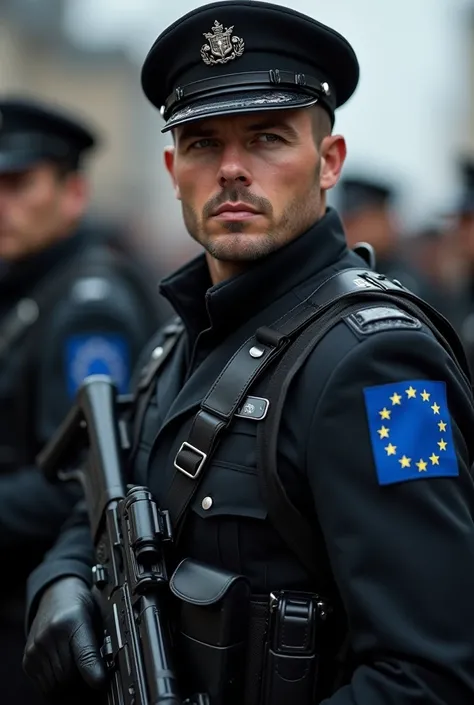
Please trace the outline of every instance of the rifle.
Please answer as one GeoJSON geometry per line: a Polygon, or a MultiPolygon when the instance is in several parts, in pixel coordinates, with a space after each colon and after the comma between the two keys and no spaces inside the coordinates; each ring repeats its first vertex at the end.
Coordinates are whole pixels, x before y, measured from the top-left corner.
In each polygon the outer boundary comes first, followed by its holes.
{"type": "Polygon", "coordinates": [[[207,694],[198,694],[187,700],[181,699],[171,657],[171,642],[167,622],[164,617],[163,604],[168,584],[168,578],[163,545],[172,541],[172,527],[168,512],[159,509],[147,487],[133,486],[126,491],[123,470],[124,453],[129,447],[123,418],[119,414],[119,407],[125,412],[131,405],[131,399],[119,399],[115,385],[108,376],[94,375],[85,379],[77,394],[75,404],[51,440],[38,455],[38,464],[49,481],[80,481],[84,491],[97,564],[92,569],[104,626],[104,641],[101,649],[110,677],[107,699],[108,705],[210,705],[207,694]],[[78,459],[88,446],[88,452],[82,468],[76,469],[78,459]]]}

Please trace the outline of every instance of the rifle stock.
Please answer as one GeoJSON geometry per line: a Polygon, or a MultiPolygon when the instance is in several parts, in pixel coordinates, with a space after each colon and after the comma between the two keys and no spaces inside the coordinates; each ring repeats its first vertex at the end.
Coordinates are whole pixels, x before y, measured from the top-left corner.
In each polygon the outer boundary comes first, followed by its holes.
{"type": "Polygon", "coordinates": [[[94,584],[97,589],[104,626],[104,642],[101,650],[110,674],[110,684],[107,696],[108,705],[208,705],[208,696],[199,694],[188,700],[181,699],[171,657],[171,644],[167,621],[164,617],[168,580],[163,544],[172,541],[172,528],[168,513],[159,509],[147,487],[134,486],[127,491],[124,480],[123,464],[124,438],[120,431],[119,400],[116,388],[108,376],[96,375],[87,378],[78,391],[75,404],[53,438],[38,455],[39,466],[50,481],[75,480],[80,482],[84,490],[97,563],[93,569],[94,584]],[[85,462],[76,469],[78,459],[87,447],[88,453],[85,462]]]}

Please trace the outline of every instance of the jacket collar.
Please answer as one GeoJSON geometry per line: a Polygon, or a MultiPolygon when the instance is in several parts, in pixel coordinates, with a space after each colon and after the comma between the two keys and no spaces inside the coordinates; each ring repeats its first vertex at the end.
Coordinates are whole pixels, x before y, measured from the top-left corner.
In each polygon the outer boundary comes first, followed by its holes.
{"type": "Polygon", "coordinates": [[[205,256],[200,255],[161,282],[160,291],[170,302],[183,321],[192,340],[203,330],[210,328],[217,332],[227,332],[249,317],[249,313],[254,314],[341,258],[348,251],[341,220],[335,211],[329,207],[324,217],[302,235],[237,276],[213,286],[211,282],[205,256]]]}

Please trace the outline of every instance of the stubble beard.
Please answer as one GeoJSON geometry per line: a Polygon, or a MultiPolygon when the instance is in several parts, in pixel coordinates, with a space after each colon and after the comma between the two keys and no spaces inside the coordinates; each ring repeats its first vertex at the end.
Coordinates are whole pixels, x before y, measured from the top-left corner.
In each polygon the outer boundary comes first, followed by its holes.
{"type": "MultiPolygon", "coordinates": [[[[304,198],[298,197],[288,204],[277,222],[273,219],[273,209],[270,202],[264,199],[259,199],[237,188],[222,194],[207,203],[201,216],[188,204],[182,203],[183,218],[187,231],[194,240],[203,246],[212,257],[220,261],[235,262],[252,262],[262,259],[305,232],[316,220],[316,213],[319,209],[320,199],[314,183],[304,198]],[[211,235],[206,232],[204,224],[214,209],[226,201],[237,202],[239,199],[262,210],[269,222],[266,231],[252,233],[252,223],[244,221],[220,222],[221,233],[211,235]],[[227,234],[236,236],[231,239],[224,236],[227,234]]],[[[319,162],[316,171],[319,178],[319,162]]]]}

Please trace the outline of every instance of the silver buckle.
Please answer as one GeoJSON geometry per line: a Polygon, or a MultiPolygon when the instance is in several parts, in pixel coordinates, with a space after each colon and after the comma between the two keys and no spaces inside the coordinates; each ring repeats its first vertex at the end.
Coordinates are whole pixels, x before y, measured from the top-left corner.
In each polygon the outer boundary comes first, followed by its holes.
{"type": "Polygon", "coordinates": [[[187,442],[183,442],[175,458],[174,462],[174,466],[181,472],[192,479],[196,479],[200,473],[205,462],[207,458],[207,454],[187,442]],[[177,461],[179,454],[186,448],[196,453],[201,458],[194,474],[190,473],[178,464],[177,461]]]}

